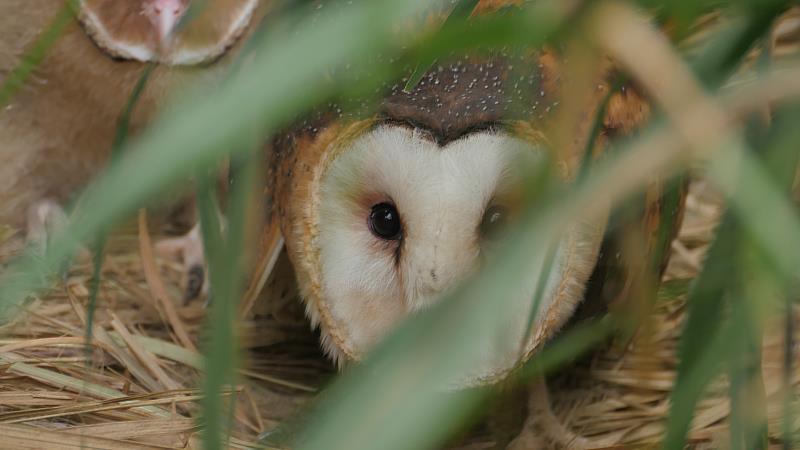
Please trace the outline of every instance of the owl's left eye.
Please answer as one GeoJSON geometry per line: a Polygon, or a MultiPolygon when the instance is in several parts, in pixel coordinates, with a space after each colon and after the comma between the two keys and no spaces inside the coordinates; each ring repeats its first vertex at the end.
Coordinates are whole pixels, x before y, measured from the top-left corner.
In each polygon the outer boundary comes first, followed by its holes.
{"type": "Polygon", "coordinates": [[[381,203],[373,206],[368,219],[368,224],[371,231],[375,236],[385,240],[400,240],[402,228],[399,215],[395,206],[389,203],[381,203]]]}

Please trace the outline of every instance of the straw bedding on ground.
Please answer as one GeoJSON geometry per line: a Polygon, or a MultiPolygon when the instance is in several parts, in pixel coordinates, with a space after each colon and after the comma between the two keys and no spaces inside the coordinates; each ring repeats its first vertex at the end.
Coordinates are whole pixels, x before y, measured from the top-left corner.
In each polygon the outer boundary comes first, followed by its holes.
{"type": "MultiPolygon", "coordinates": [[[[73,448],[77,445],[102,448],[199,448],[196,402],[200,394],[196,387],[202,367],[200,352],[205,309],[200,301],[181,303],[180,270],[175,262],[142,258],[136,231],[121,232],[112,239],[105,262],[94,323],[91,351],[85,347],[86,314],[92,267],[88,258],[79,258],[47,292],[28,302],[13,321],[0,328],[0,434],[5,448],[73,448]],[[145,276],[147,264],[156,264],[161,283],[145,276]]],[[[661,438],[677,361],[675,353],[684,314],[685,283],[698,273],[721,211],[721,204],[702,181],[692,185],[687,212],[666,276],[661,298],[651,316],[629,342],[612,342],[576,365],[550,377],[551,405],[557,416],[570,428],[604,447],[616,448],[620,445],[656,443],[661,438]]],[[[257,441],[259,434],[276,428],[310,403],[335,370],[319,351],[315,335],[309,329],[297,304],[272,305],[264,298],[257,314],[244,320],[242,338],[246,362],[239,386],[232,387],[227,395],[235,404],[232,448],[244,448],[257,441]]],[[[724,447],[728,402],[723,380],[717,380],[700,403],[690,436],[695,446],[724,447]]],[[[777,438],[782,428],[782,336],[778,334],[764,339],[764,379],[769,398],[770,434],[777,438]]],[[[19,251],[21,236],[7,233],[1,257],[6,259],[19,251]]],[[[490,434],[468,438],[470,448],[493,448],[496,443],[490,434]]],[[[800,384],[800,374],[792,382],[800,384]]]]}

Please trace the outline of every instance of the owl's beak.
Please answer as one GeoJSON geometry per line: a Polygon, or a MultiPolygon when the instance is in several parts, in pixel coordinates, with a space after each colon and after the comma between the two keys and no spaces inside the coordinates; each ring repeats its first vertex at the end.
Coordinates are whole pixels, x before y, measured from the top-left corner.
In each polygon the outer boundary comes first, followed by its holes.
{"type": "Polygon", "coordinates": [[[428,262],[417,270],[413,288],[408,291],[407,303],[412,311],[418,311],[430,306],[465,279],[476,268],[477,254],[470,246],[458,245],[454,242],[440,243],[416,249],[416,253],[412,258],[416,261],[423,261],[428,262]]]}
{"type": "Polygon", "coordinates": [[[166,48],[170,45],[173,34],[178,24],[187,11],[187,4],[186,0],[150,0],[145,4],[144,13],[155,29],[158,37],[159,43],[162,48],[166,48]]]}

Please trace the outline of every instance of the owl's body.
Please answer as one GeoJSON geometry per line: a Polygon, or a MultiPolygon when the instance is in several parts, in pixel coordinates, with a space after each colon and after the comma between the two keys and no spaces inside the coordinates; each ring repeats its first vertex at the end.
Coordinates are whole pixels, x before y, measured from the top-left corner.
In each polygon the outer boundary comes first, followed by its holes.
{"type": "MultiPolygon", "coordinates": [[[[516,57],[501,55],[444,62],[432,68],[410,93],[400,89],[405,79],[387,91],[375,113],[349,115],[326,111],[275,140],[269,151],[268,189],[271,212],[268,222],[280,228],[312,324],[321,328],[324,348],[340,364],[360,359],[400,320],[428,307],[488,262],[497,238],[485,229],[495,219],[513,223],[520,211],[524,180],[539,163],[555,166],[563,182],[569,183],[578,174],[596,112],[607,93],[608,66],[601,67],[595,77],[597,89],[585,100],[583,120],[576,124],[568,148],[549,149],[548,138],[562,95],[559,58],[548,50],[532,56],[516,57]],[[397,224],[374,225],[375,214],[382,220],[391,216],[397,224]]],[[[563,326],[583,299],[588,281],[597,263],[607,217],[606,213],[582,218],[564,231],[554,253],[553,271],[545,282],[544,296],[532,330],[526,329],[532,300],[537,290],[538,265],[530,268],[531,277],[520,284],[512,296],[515,305],[503,343],[485,343],[483,364],[467,377],[468,384],[498,381],[533,353],[563,326]],[[522,352],[518,346],[531,330],[522,352]]],[[[647,117],[647,105],[631,90],[612,96],[595,150],[601,154],[609,134],[629,132],[647,117]]],[[[272,248],[275,231],[268,226],[261,247],[272,248]]]]}
{"type": "MultiPolygon", "coordinates": [[[[527,180],[545,164],[565,183],[573,182],[584,163],[602,154],[610,136],[630,133],[648,118],[649,106],[631,89],[611,94],[594,147],[588,145],[595,118],[609,91],[610,64],[606,62],[585,77],[597,87],[579,100],[580,118],[557,138],[553,133],[561,103],[568,98],[559,55],[549,50],[523,56],[499,54],[437,62],[408,93],[403,90],[407,77],[382,91],[377,110],[345,112],[334,106],[317,111],[281,133],[265,147],[265,219],[248,299],[265,285],[275,290],[264,301],[284,301],[295,284],[313,327],[320,327],[324,350],[341,365],[362,359],[398,322],[429,307],[492,260],[497,243],[524,212],[527,180]]],[[[148,61],[158,63],[132,116],[133,131],[144,126],[176,87],[219,76],[236,54],[236,38],[247,33],[241,18],[264,14],[265,0],[210,0],[228,27],[199,20],[199,28],[172,37],[171,32],[191,0],[136,0],[140,7],[120,13],[118,0],[83,0],[82,25],[71,24],[30,79],[0,115],[0,224],[23,225],[25,208],[46,197],[63,202],[86,183],[108,159],[119,116],[148,61]],[[197,68],[175,67],[171,64],[205,62],[197,68]],[[207,53],[199,56],[193,44],[200,42],[207,53]]],[[[637,271],[622,267],[618,243],[604,238],[610,205],[603,205],[602,212],[584,216],[564,228],[552,247],[540,249],[524,280],[509,290],[509,298],[485,300],[510,302],[503,335],[480,346],[481,362],[457,382],[462,386],[498,382],[537,351],[569,321],[582,301],[602,305],[625,296],[637,271]],[[552,268],[544,280],[538,278],[552,250],[552,268]],[[535,315],[531,314],[536,293],[543,294],[535,315]],[[618,276],[616,287],[605,284],[606,278],[618,276]]],[[[0,81],[6,76],[58,11],[61,0],[6,0],[0,4],[0,81]]],[[[681,200],[664,209],[662,186],[656,183],[648,189],[643,220],[632,228],[643,235],[646,250],[666,260],[669,236],[661,227],[680,220],[681,200]]],[[[475,11],[483,13],[518,2],[511,0],[483,0],[475,11]]]]}

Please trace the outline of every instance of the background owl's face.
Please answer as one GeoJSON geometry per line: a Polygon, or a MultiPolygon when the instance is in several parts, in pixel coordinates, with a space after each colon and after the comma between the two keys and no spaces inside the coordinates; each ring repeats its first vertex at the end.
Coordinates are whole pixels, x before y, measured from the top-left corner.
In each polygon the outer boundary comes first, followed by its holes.
{"type": "MultiPolygon", "coordinates": [[[[306,225],[313,235],[303,253],[315,255],[296,265],[301,280],[314,279],[319,289],[304,290],[311,319],[320,323],[327,350],[339,359],[359,359],[401,319],[428,306],[482,266],[489,258],[507,223],[515,221],[525,168],[543,160],[544,152],[532,144],[503,132],[487,131],[475,132],[441,146],[424,133],[401,125],[381,125],[368,130],[330,154],[307,191],[306,225]]],[[[537,323],[553,324],[552,306],[574,308],[593,266],[603,224],[579,225],[566,231],[557,249],[553,273],[547,281],[537,323]]],[[[512,368],[521,359],[521,347],[540,268],[531,267],[531,277],[513,298],[486,298],[490,302],[512,301],[519,306],[508,320],[507,334],[480,349],[487,361],[474,376],[478,379],[491,378],[512,368]]],[[[543,337],[532,332],[526,351],[530,351],[543,337]]]]}
{"type": "Polygon", "coordinates": [[[116,57],[140,61],[164,63],[171,65],[192,65],[213,60],[223,54],[245,30],[259,4],[259,0],[208,0],[200,3],[189,0],[134,0],[123,2],[115,0],[81,0],[79,17],[84,27],[97,45],[116,57]],[[178,25],[193,6],[197,8],[195,16],[182,27],[178,25]]]}

